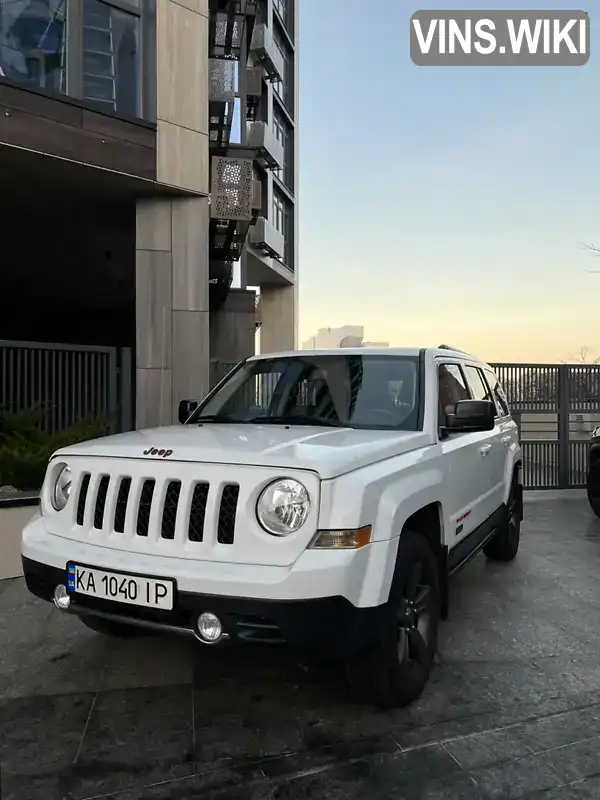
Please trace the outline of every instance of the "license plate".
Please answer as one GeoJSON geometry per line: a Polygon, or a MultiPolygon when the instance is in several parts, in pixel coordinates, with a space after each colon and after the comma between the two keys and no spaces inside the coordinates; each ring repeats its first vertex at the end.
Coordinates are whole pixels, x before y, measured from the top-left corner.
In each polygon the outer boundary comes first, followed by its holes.
{"type": "Polygon", "coordinates": [[[172,610],[174,605],[174,581],[144,577],[112,572],[71,563],[67,564],[67,586],[69,591],[80,594],[137,606],[149,607],[164,610],[172,610]]]}

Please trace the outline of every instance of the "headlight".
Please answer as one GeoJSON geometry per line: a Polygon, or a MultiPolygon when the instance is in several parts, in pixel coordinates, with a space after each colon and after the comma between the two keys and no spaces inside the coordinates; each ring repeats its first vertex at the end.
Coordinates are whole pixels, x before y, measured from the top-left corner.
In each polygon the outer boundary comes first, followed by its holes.
{"type": "Polygon", "coordinates": [[[305,523],[310,512],[310,499],[308,491],[300,482],[290,479],[282,479],[271,484],[265,488],[258,499],[256,511],[257,518],[262,527],[269,533],[276,536],[286,536],[297,532],[305,523]]]}
{"type": "Polygon", "coordinates": [[[592,432],[592,438],[600,437],[600,426],[597,426],[592,432]]]}
{"type": "Polygon", "coordinates": [[[52,493],[52,504],[55,510],[60,511],[64,509],[69,499],[71,488],[71,470],[67,465],[63,465],[56,477],[52,493]]]}

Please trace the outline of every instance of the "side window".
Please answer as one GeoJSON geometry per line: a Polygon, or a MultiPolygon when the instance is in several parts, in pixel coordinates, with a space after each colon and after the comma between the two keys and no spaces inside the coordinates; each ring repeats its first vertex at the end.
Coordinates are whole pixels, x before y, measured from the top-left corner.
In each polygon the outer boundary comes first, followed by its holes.
{"type": "Polygon", "coordinates": [[[473,395],[473,399],[491,401],[495,405],[493,396],[480,369],[472,366],[465,366],[465,374],[473,395]]]}
{"type": "Polygon", "coordinates": [[[439,407],[440,419],[443,420],[445,415],[451,411],[457,402],[470,399],[469,391],[466,384],[461,368],[456,364],[440,364],[438,368],[438,379],[439,407]]]}
{"type": "Polygon", "coordinates": [[[488,382],[492,390],[500,416],[506,416],[510,415],[510,411],[505,393],[495,373],[490,369],[486,369],[485,372],[488,382]]]}

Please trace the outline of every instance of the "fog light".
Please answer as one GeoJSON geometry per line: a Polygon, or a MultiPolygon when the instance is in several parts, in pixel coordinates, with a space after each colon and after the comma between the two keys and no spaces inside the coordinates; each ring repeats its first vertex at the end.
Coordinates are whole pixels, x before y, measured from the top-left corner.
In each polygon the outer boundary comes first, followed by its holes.
{"type": "Polygon", "coordinates": [[[223,629],[222,624],[218,617],[213,612],[203,612],[198,618],[196,626],[198,635],[201,640],[206,643],[215,643],[223,636],[223,629]]]}
{"type": "Polygon", "coordinates": [[[67,591],[67,589],[64,585],[60,584],[55,587],[53,600],[56,607],[61,610],[65,610],[69,608],[71,600],[71,598],[67,591]]]}

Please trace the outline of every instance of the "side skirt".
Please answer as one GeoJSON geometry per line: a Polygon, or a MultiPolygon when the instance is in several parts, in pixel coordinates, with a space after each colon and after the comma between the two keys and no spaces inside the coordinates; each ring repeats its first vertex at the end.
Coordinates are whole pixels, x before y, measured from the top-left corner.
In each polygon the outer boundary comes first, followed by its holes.
{"type": "Polygon", "coordinates": [[[483,523],[451,550],[447,552],[447,574],[450,576],[454,575],[474,558],[501,527],[506,520],[507,509],[504,504],[483,523]]]}

